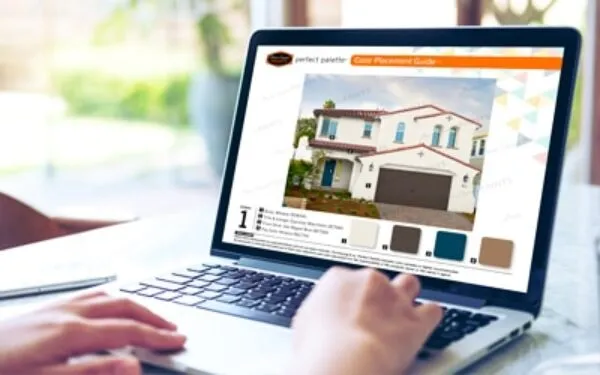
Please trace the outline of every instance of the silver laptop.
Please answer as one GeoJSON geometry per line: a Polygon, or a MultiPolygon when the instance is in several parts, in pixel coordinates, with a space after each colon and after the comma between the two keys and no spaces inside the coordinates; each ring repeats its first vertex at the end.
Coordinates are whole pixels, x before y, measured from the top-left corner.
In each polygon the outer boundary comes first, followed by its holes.
{"type": "Polygon", "coordinates": [[[455,373],[527,332],[540,312],[580,44],[578,31],[564,28],[455,28],[451,29],[295,29],[258,31],[251,37],[231,139],[209,262],[193,265],[169,274],[121,287],[121,291],[175,322],[189,338],[185,351],[168,354],[134,350],[142,361],[188,373],[249,374],[282,374],[292,353],[290,324],[297,308],[323,273],[333,265],[376,268],[391,276],[404,272],[419,276],[423,289],[418,301],[435,301],[445,308],[444,318],[420,352],[411,373],[455,373]]]}

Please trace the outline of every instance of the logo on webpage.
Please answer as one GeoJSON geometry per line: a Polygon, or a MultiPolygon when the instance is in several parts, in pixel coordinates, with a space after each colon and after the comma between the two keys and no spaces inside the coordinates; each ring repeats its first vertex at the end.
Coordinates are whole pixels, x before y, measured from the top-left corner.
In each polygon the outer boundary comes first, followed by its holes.
{"type": "Polygon", "coordinates": [[[294,56],[286,52],[280,51],[267,55],[267,63],[271,65],[279,67],[291,64],[294,56]]]}

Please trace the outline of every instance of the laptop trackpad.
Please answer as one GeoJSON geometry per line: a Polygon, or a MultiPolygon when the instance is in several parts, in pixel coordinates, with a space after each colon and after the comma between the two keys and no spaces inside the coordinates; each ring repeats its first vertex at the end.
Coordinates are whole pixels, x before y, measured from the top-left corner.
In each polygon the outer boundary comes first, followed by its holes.
{"type": "Polygon", "coordinates": [[[145,362],[191,374],[258,374],[262,375],[275,374],[284,374],[291,350],[291,330],[281,327],[203,310],[166,303],[150,299],[133,297],[154,311],[177,324],[180,331],[188,337],[185,350],[177,353],[158,353],[136,349],[135,355],[145,362]]]}

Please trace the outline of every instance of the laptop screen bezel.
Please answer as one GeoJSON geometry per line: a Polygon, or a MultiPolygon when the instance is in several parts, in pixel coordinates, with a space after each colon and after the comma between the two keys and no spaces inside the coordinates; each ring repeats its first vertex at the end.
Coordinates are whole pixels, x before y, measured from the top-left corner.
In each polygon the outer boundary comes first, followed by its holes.
{"type": "MultiPolygon", "coordinates": [[[[490,28],[459,27],[436,29],[282,29],[260,30],[253,33],[250,40],[239,92],[238,103],[234,118],[227,160],[224,173],[211,250],[211,255],[234,258],[251,257],[324,270],[337,264],[353,268],[360,266],[223,242],[224,230],[240,143],[257,50],[259,46],[366,46],[411,46],[496,47],[543,47],[564,49],[563,63],[559,85],[555,112],[544,182],[528,288],[527,292],[523,293],[453,281],[420,276],[423,289],[432,290],[483,299],[489,304],[531,312],[535,316],[539,313],[544,287],[557,203],[571,107],[581,44],[581,36],[575,29],[560,27],[552,28],[514,27],[490,28]]],[[[391,277],[398,273],[388,270],[381,270],[391,277]]]]}

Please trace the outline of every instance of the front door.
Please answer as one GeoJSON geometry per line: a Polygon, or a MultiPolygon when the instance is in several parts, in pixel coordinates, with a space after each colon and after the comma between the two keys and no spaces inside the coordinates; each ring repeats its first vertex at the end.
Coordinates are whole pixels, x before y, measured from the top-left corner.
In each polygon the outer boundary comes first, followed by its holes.
{"type": "Polygon", "coordinates": [[[336,164],[336,160],[332,160],[330,159],[325,162],[322,178],[321,186],[326,187],[330,187],[332,186],[333,178],[335,171],[336,164]]]}

